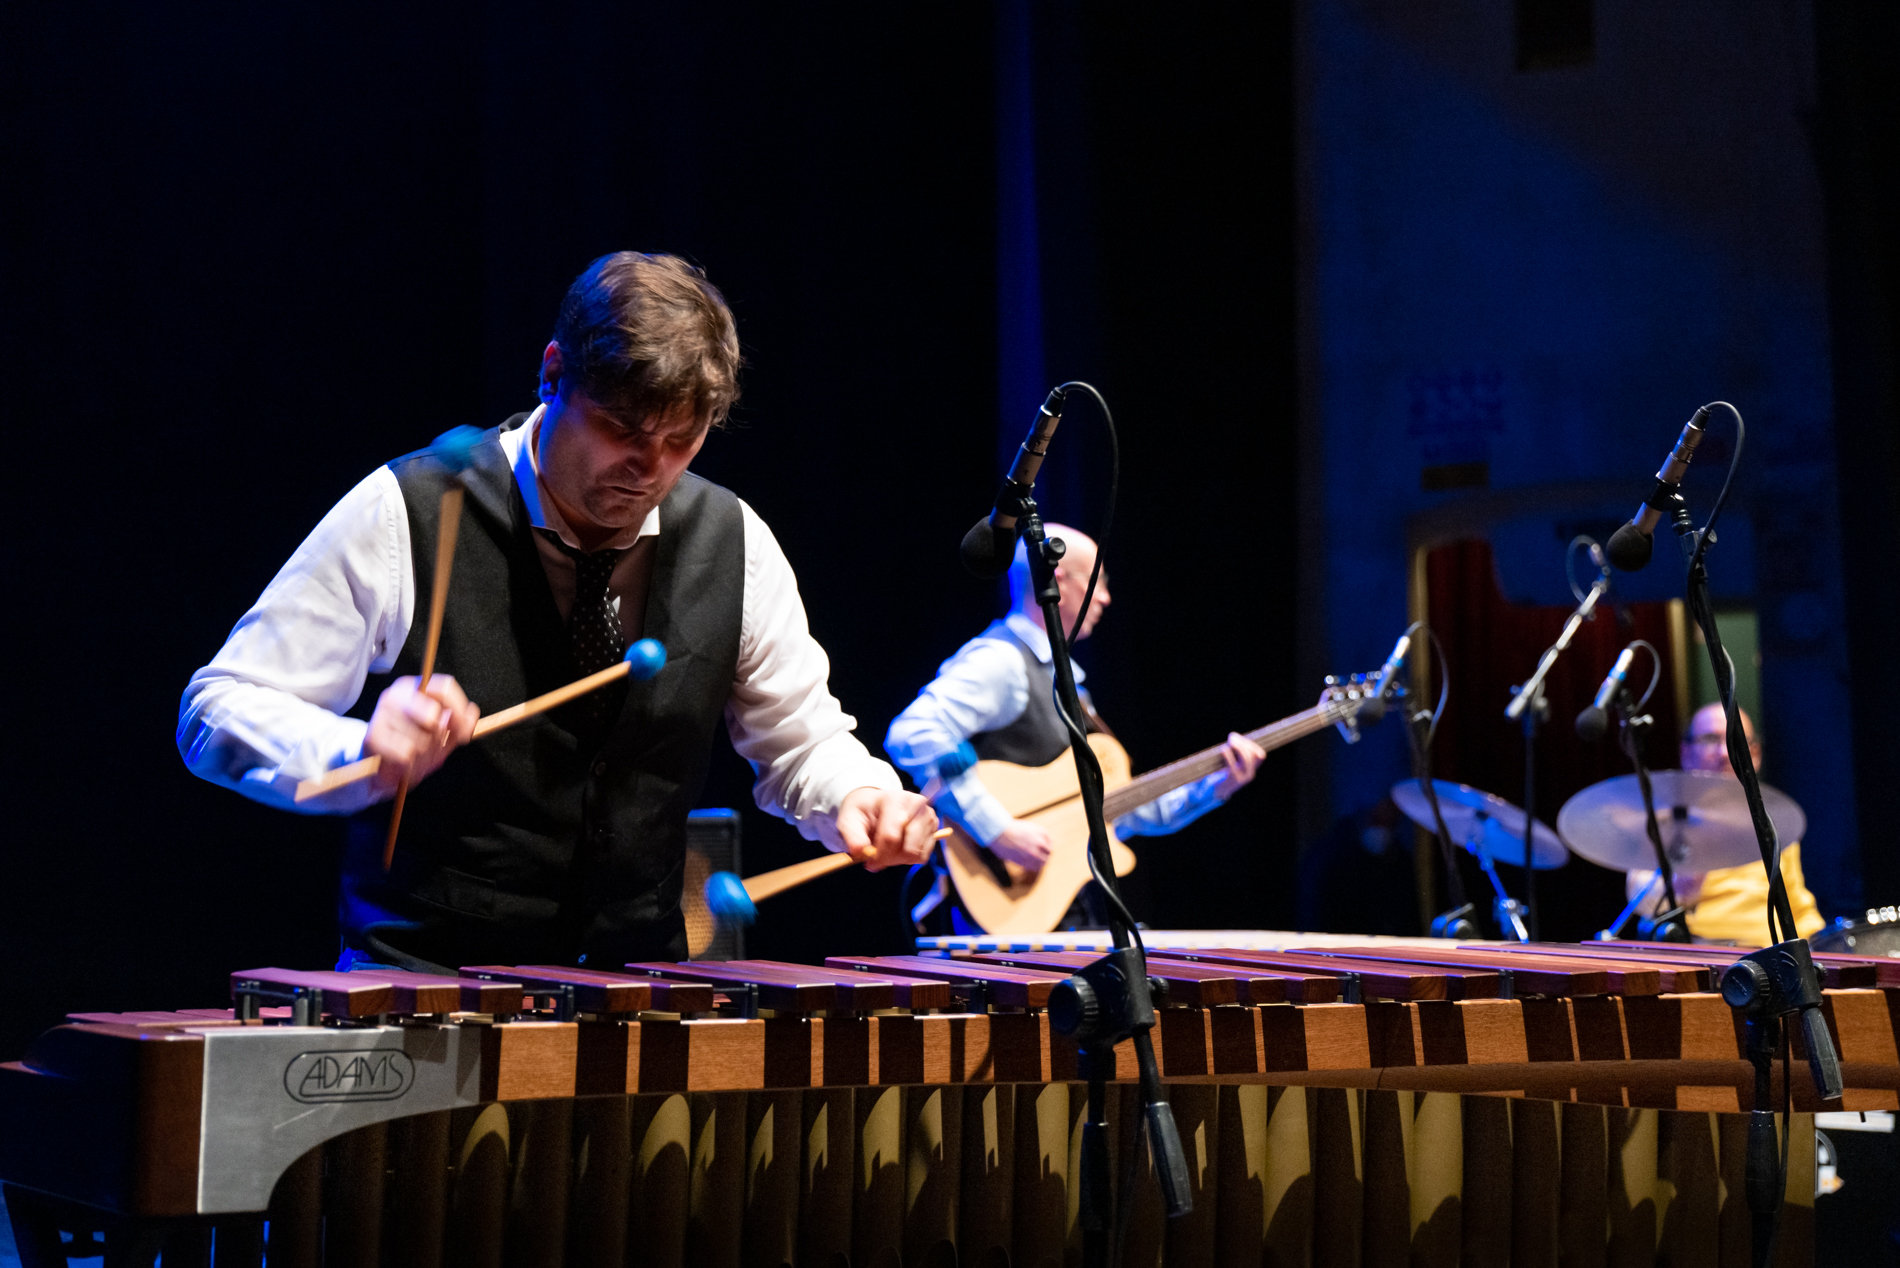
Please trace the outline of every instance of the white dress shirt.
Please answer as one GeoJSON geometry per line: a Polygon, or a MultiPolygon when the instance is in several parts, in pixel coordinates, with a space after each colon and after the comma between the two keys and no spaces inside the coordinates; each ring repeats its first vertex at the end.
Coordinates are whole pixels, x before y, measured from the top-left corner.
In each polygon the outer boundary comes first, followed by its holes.
{"type": "MultiPolygon", "coordinates": [[[[940,666],[939,674],[890,725],[884,749],[920,786],[939,774],[938,765],[972,737],[1006,727],[1021,717],[1029,702],[1030,675],[1012,634],[1030,649],[1045,669],[1034,689],[1045,692],[1054,689],[1051,650],[1046,631],[1022,612],[1013,612],[970,641],[940,666]]],[[[1109,825],[1118,837],[1168,834],[1184,827],[1222,802],[1215,789],[1225,774],[1221,772],[1172,791],[1126,815],[1109,825]]],[[[987,847],[1012,821],[1012,816],[970,769],[946,779],[934,803],[941,814],[987,847]]],[[[1078,687],[1086,675],[1080,664],[1073,667],[1078,687]]]]}
{"type": "MultiPolygon", "coordinates": [[[[299,805],[293,799],[297,783],[361,758],[368,723],[341,715],[359,698],[369,674],[391,670],[418,611],[404,494],[386,465],[368,475],[323,518],[240,621],[212,661],[193,675],[182,699],[176,743],[193,773],[270,805],[313,813],[352,813],[370,804],[372,781],[362,781],[299,805]]],[[[795,577],[773,534],[742,500],[745,574],[738,662],[724,716],[735,748],[754,767],[756,803],[795,824],[804,836],[840,850],[834,815],[844,795],[859,787],[899,789],[897,774],[851,734],[856,724],[828,691],[828,656],[810,634],[795,577]]],[[[610,594],[628,640],[640,637],[660,513],[657,509],[606,545],[626,550],[609,581],[610,594]]],[[[540,482],[536,440],[542,409],[500,438],[533,525],[579,546],[540,482]]],[[[564,618],[573,606],[575,563],[539,532],[533,534],[558,607],[564,618]]]]}

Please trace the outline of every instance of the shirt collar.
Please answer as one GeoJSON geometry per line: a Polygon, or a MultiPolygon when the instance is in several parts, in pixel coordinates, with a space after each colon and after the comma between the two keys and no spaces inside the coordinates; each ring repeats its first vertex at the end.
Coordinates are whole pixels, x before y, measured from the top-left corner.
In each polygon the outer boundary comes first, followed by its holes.
{"type": "MultiPolygon", "coordinates": [[[[1050,641],[1044,628],[1021,612],[1012,612],[1002,621],[1008,630],[1026,645],[1042,664],[1050,665],[1052,656],[1050,641]]],[[[1084,680],[1086,675],[1081,665],[1072,662],[1075,678],[1078,683],[1084,680]]]]}
{"type": "MultiPolygon", "coordinates": [[[[546,407],[538,407],[521,426],[501,434],[500,442],[509,461],[524,502],[532,527],[551,531],[568,546],[579,549],[579,542],[548,495],[539,475],[536,438],[546,407]]],[[[655,507],[640,525],[628,528],[603,544],[601,548],[626,549],[647,536],[657,536],[660,531],[659,508],[655,507]]]]}

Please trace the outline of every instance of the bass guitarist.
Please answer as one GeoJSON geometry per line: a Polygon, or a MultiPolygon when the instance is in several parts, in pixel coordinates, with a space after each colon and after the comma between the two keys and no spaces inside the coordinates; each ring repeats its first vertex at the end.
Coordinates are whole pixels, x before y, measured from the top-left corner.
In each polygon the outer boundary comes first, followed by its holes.
{"type": "MultiPolygon", "coordinates": [[[[941,780],[934,804],[939,814],[1005,861],[1038,871],[1049,858],[1053,840],[1042,825],[1013,817],[970,768],[979,759],[1041,767],[1067,752],[1070,740],[1055,707],[1050,647],[1039,605],[1034,601],[1025,550],[1020,542],[1009,575],[1011,609],[942,664],[938,675],[892,723],[885,739],[886,752],[921,786],[933,779],[941,780]]],[[[1176,833],[1253,780],[1265,750],[1244,736],[1231,733],[1222,751],[1225,769],[1168,793],[1119,818],[1110,826],[1117,837],[1176,833]]],[[[1056,571],[1063,623],[1073,629],[1098,552],[1094,540],[1073,528],[1049,523],[1048,535],[1062,538],[1068,548],[1056,571]]],[[[1088,638],[1112,599],[1104,569],[1075,640],[1088,638]]],[[[1093,708],[1079,664],[1075,671],[1089,731],[1110,733],[1093,708]]],[[[1072,912],[1071,917],[1099,925],[1098,912],[1072,912]]],[[[1080,906],[1093,907],[1091,892],[1085,891],[1080,906]]]]}

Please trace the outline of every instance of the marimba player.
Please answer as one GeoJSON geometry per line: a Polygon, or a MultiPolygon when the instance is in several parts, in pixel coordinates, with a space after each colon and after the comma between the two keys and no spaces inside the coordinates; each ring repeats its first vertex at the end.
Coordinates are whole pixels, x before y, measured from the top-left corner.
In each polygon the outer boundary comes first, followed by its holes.
{"type": "Polygon", "coordinates": [[[377,754],[379,774],[297,808],[350,815],[341,911],[344,958],[429,970],[484,963],[619,963],[685,957],[680,903],[686,817],[707,768],[712,730],[723,714],[738,752],[756,768],[755,799],[812,838],[876,867],[926,859],[936,815],[851,734],[855,724],[828,690],[828,658],[809,632],[793,572],[769,529],[740,498],[686,470],[739,393],[737,328],[723,298],[698,269],[673,256],[621,252],[597,259],[568,289],[540,365],[540,406],[485,434],[474,448],[441,629],[438,675],[418,690],[442,492],[455,473],[426,451],[374,470],[321,521],[184,692],[176,741],[192,772],[265,803],[290,809],[298,782],[377,754]],[[649,682],[618,684],[470,745],[476,719],[611,665],[643,634],[668,649],[667,667],[649,682]],[[402,780],[412,783],[392,871],[381,865],[389,798],[402,780]]]}

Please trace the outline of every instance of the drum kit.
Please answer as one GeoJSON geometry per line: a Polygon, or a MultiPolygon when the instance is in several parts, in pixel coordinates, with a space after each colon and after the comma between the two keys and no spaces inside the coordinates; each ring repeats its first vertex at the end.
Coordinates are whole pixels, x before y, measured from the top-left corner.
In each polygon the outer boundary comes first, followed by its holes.
{"type": "MultiPolygon", "coordinates": [[[[1526,851],[1526,812],[1497,795],[1450,781],[1433,780],[1438,812],[1450,841],[1475,857],[1494,890],[1493,917],[1506,940],[1529,941],[1522,903],[1508,894],[1494,865],[1526,866],[1545,871],[1565,865],[1570,854],[1619,872],[1656,870],[1656,846],[1647,833],[1647,811],[1638,775],[1626,775],[1602,781],[1577,793],[1560,809],[1555,830],[1534,821],[1526,851]]],[[[1741,783],[1722,774],[1695,770],[1661,770],[1649,774],[1663,853],[1673,872],[1695,874],[1756,863],[1761,856],[1741,783]]],[[[1781,846],[1802,839],[1807,817],[1794,799],[1764,783],[1760,791],[1781,846]]],[[[1415,779],[1394,785],[1391,796],[1402,813],[1428,832],[1437,830],[1433,809],[1421,783],[1415,779]]],[[[1661,882],[1659,875],[1605,931],[1621,930],[1661,882]]]]}

